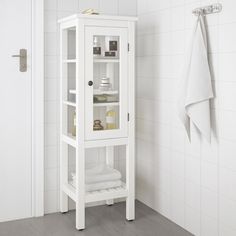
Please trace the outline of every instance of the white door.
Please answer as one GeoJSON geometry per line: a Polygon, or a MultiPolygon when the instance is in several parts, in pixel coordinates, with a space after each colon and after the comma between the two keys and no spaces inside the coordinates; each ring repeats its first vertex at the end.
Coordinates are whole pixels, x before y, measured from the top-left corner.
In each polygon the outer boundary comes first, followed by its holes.
{"type": "Polygon", "coordinates": [[[0,0],[0,27],[1,31],[0,42],[0,116],[0,222],[15,219],[24,218],[32,216],[31,208],[32,202],[32,186],[31,147],[31,56],[31,0],[0,0]],[[28,67],[26,72],[19,72],[19,58],[11,56],[19,53],[19,49],[27,49],[28,59],[28,67]]]}
{"type": "Polygon", "coordinates": [[[85,32],[85,104],[86,140],[114,138],[127,137],[128,121],[128,28],[98,27],[93,27],[87,26],[85,32]]]}

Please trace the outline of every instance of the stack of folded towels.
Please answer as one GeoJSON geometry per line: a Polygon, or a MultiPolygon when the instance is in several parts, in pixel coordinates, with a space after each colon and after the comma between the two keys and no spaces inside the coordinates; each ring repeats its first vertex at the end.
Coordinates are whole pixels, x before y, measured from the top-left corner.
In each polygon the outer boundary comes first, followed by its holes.
{"type": "MultiPolygon", "coordinates": [[[[90,167],[85,170],[85,189],[87,192],[92,191],[101,190],[111,188],[118,187],[122,185],[121,178],[121,173],[117,170],[110,167],[104,164],[94,166],[90,167]]],[[[74,172],[70,174],[72,178],[71,184],[74,188],[75,186],[76,180],[76,176],[74,172]]]]}

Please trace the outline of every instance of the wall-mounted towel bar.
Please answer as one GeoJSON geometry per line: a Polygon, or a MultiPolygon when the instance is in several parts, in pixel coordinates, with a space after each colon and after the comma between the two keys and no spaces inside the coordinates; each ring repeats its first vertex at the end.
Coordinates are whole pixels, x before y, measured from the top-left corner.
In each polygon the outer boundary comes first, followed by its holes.
{"type": "Polygon", "coordinates": [[[217,13],[221,12],[222,8],[222,4],[218,3],[215,3],[217,4],[214,4],[198,8],[195,9],[191,12],[194,14],[198,16],[200,14],[204,14],[202,15],[217,13]]]}

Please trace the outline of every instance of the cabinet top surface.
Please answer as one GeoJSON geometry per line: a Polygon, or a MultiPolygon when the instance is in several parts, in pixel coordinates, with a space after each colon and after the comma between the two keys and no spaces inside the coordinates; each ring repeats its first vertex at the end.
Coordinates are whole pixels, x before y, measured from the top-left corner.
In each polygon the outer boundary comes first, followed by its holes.
{"type": "Polygon", "coordinates": [[[70,21],[77,19],[85,19],[108,20],[126,21],[136,21],[139,19],[136,17],[127,16],[123,16],[105,15],[97,15],[79,14],[75,14],[73,15],[59,19],[58,22],[58,23],[62,23],[70,21]]]}

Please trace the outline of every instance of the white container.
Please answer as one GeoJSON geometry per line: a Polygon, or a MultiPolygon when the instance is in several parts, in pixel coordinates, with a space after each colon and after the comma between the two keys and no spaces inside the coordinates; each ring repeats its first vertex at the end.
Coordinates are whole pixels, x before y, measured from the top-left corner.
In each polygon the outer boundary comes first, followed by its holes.
{"type": "Polygon", "coordinates": [[[106,84],[110,83],[110,78],[106,77],[105,77],[101,79],[101,84],[106,84]]]}
{"type": "Polygon", "coordinates": [[[110,78],[106,77],[102,78],[101,77],[101,82],[99,86],[99,89],[102,91],[107,91],[111,89],[111,83],[109,82],[110,80],[110,78]]]}
{"type": "Polygon", "coordinates": [[[100,84],[99,89],[99,90],[103,91],[107,91],[111,89],[111,84],[110,83],[108,84],[100,84]]]}

